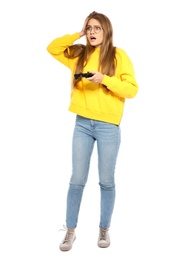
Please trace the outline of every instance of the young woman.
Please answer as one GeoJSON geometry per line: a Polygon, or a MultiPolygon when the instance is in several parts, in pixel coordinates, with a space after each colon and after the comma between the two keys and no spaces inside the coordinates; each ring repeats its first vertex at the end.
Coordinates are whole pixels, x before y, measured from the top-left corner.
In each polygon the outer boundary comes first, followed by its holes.
{"type": "Polygon", "coordinates": [[[48,45],[47,50],[52,56],[71,70],[72,79],[71,94],[69,110],[76,114],[75,124],[72,143],[72,170],[67,197],[66,224],[66,233],[64,238],[59,247],[61,251],[66,251],[70,250],[76,237],[75,230],[77,226],[79,212],[84,188],[86,184],[88,177],[91,156],[95,142],[97,143],[98,161],[98,170],[100,193],[101,191],[100,206],[99,233],[97,242],[98,246],[104,248],[109,247],[110,243],[109,228],[110,228],[115,199],[115,180],[114,182],[115,169],[120,143],[120,125],[123,114],[125,102],[126,98],[134,98],[138,91],[138,86],[135,77],[132,63],[125,51],[113,45],[113,32],[112,25],[108,17],[103,14],[94,11],[88,15],[84,23],[82,30],[73,34],[68,34],[55,39],[48,45]],[[75,44],[74,42],[84,36],[86,37],[86,45],[82,44],[75,44]]]}

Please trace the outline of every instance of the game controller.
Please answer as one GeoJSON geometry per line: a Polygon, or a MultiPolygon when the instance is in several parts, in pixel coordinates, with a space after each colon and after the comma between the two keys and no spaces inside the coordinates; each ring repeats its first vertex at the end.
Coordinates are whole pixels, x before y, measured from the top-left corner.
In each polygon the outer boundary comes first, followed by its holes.
{"type": "Polygon", "coordinates": [[[77,79],[81,77],[83,77],[88,78],[93,76],[95,74],[93,74],[89,72],[85,73],[82,73],[74,74],[74,78],[77,79]]]}

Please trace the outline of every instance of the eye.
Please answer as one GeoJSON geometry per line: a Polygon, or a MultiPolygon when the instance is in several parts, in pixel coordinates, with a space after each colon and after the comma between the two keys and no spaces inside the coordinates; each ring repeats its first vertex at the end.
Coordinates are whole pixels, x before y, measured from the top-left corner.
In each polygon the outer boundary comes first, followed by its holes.
{"type": "Polygon", "coordinates": [[[95,30],[99,31],[101,28],[100,26],[95,26],[95,30]]]}
{"type": "Polygon", "coordinates": [[[86,32],[91,32],[92,28],[91,30],[92,27],[88,26],[87,28],[86,26],[86,32]]]}
{"type": "Polygon", "coordinates": [[[99,26],[94,26],[95,33],[99,33],[100,32],[102,28],[99,26]]]}

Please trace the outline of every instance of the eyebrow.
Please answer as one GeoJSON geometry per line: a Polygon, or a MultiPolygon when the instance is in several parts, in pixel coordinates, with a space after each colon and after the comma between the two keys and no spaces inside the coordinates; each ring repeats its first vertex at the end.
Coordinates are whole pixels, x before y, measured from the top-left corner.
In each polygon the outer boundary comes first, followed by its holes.
{"type": "Polygon", "coordinates": [[[99,25],[93,25],[93,26],[88,24],[87,27],[89,26],[90,27],[97,26],[101,27],[101,25],[97,24],[99,25]]]}

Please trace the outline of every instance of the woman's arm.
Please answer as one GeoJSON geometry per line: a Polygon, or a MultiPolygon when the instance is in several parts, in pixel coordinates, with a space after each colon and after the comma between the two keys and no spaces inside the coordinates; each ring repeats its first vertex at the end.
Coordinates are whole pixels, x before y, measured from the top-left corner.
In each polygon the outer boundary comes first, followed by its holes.
{"type": "Polygon", "coordinates": [[[103,84],[110,90],[119,96],[125,98],[131,98],[135,97],[138,91],[138,85],[136,81],[135,76],[133,65],[130,59],[126,53],[126,52],[120,49],[118,49],[118,52],[116,57],[117,59],[117,63],[116,72],[115,76],[111,77],[104,75],[103,79],[101,83],[103,84]]]}
{"type": "Polygon", "coordinates": [[[65,57],[64,53],[65,49],[66,49],[70,46],[77,40],[80,38],[80,34],[79,33],[75,33],[71,35],[69,34],[63,36],[55,39],[47,46],[47,51],[56,59],[60,62],[64,64],[65,66],[70,67],[70,63],[68,58],[66,57],[65,57]]]}

